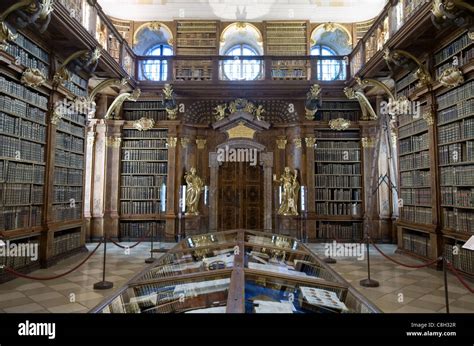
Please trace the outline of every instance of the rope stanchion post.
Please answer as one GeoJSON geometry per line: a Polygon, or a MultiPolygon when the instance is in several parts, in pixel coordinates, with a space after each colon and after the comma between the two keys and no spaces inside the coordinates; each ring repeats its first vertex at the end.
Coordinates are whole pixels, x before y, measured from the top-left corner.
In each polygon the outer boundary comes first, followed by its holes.
{"type": "Polygon", "coordinates": [[[360,285],[363,287],[373,288],[378,287],[381,285],[378,281],[371,279],[370,255],[370,235],[367,235],[366,252],[367,262],[367,266],[368,278],[360,281],[360,285]]]}
{"type": "Polygon", "coordinates": [[[114,284],[112,282],[106,281],[106,266],[107,246],[107,237],[108,236],[104,235],[103,240],[104,245],[103,266],[103,277],[102,281],[98,282],[93,285],[94,290],[107,290],[113,288],[114,284]]]}
{"type": "Polygon", "coordinates": [[[150,240],[151,244],[150,251],[150,257],[145,260],[146,265],[147,264],[151,264],[155,262],[154,253],[154,231],[152,230],[150,234],[150,240]]]}
{"type": "Polygon", "coordinates": [[[448,270],[447,265],[447,259],[443,256],[442,260],[443,262],[443,269],[444,281],[445,295],[446,313],[448,314],[450,313],[449,300],[448,284],[447,273],[448,270]]]}

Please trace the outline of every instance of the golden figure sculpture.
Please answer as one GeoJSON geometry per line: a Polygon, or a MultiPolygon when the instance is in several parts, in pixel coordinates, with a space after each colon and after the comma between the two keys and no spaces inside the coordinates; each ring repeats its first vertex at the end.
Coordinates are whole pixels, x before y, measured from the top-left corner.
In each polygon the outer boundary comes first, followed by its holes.
{"type": "Polygon", "coordinates": [[[191,215],[195,216],[199,215],[198,208],[201,194],[204,188],[204,184],[202,180],[196,173],[196,170],[193,166],[188,173],[187,171],[185,175],[185,180],[187,185],[186,194],[186,215],[191,215]]]}
{"type": "Polygon", "coordinates": [[[292,175],[290,168],[286,167],[280,179],[282,190],[281,206],[278,212],[279,215],[288,216],[298,216],[298,197],[300,186],[297,180],[298,174],[296,169],[292,175]]]}

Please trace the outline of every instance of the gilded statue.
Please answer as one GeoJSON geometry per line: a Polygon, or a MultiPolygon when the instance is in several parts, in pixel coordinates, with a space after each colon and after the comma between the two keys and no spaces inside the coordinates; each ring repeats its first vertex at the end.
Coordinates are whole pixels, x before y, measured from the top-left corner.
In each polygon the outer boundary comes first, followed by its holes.
{"type": "Polygon", "coordinates": [[[265,119],[263,115],[266,111],[262,105],[259,105],[255,110],[255,116],[258,121],[264,121],[265,119]]]}
{"type": "Polygon", "coordinates": [[[204,184],[202,180],[196,173],[196,170],[193,166],[188,173],[187,171],[185,175],[185,180],[187,185],[186,194],[186,215],[191,215],[195,216],[199,215],[198,208],[201,194],[204,188],[204,184]]]}
{"type": "Polygon", "coordinates": [[[226,114],[227,106],[226,104],[220,104],[222,105],[218,105],[214,110],[215,111],[214,114],[216,117],[216,121],[220,121],[224,119],[226,114]]]}
{"type": "Polygon", "coordinates": [[[292,173],[289,167],[286,167],[280,179],[280,183],[282,188],[282,192],[281,205],[278,214],[285,216],[298,216],[298,197],[300,185],[297,181],[298,175],[297,169],[292,173]]]}

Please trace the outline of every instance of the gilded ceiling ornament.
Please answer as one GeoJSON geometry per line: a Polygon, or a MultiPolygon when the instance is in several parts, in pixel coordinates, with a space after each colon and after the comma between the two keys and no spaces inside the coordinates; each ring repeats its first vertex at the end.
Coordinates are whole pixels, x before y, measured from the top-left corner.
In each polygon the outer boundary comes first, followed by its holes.
{"type": "Polygon", "coordinates": [[[251,114],[253,114],[256,108],[254,104],[245,99],[236,99],[236,100],[230,103],[229,108],[230,113],[233,114],[237,112],[245,112],[251,114]]]}
{"type": "Polygon", "coordinates": [[[133,123],[133,127],[139,131],[147,131],[153,128],[155,124],[155,121],[152,119],[146,117],[142,117],[140,120],[136,121],[133,123]]]}
{"type": "Polygon", "coordinates": [[[277,146],[279,150],[285,150],[286,148],[286,146],[288,142],[286,138],[280,138],[276,140],[277,146]]]}
{"type": "Polygon", "coordinates": [[[443,71],[443,73],[439,76],[438,80],[443,86],[451,88],[456,87],[460,85],[464,82],[464,78],[462,72],[456,67],[450,67],[443,71]]]}
{"type": "Polygon", "coordinates": [[[204,150],[207,143],[207,140],[205,139],[198,139],[196,140],[197,148],[200,150],[204,150]]]}
{"type": "Polygon", "coordinates": [[[41,70],[40,70],[36,68],[27,68],[22,75],[21,79],[21,83],[29,87],[38,87],[42,85],[46,82],[46,78],[41,70]]]}
{"type": "Polygon", "coordinates": [[[336,25],[335,27],[334,23],[329,22],[324,24],[324,30],[327,32],[334,32],[336,29],[336,25]]]}
{"type": "Polygon", "coordinates": [[[170,148],[176,148],[178,139],[177,137],[168,137],[167,140],[167,146],[170,148]]]}
{"type": "Polygon", "coordinates": [[[153,31],[160,31],[161,29],[161,24],[158,22],[152,22],[147,26],[153,31]]]}
{"type": "Polygon", "coordinates": [[[340,118],[333,120],[329,121],[329,125],[332,130],[342,131],[346,130],[350,127],[351,123],[350,121],[342,118],[340,118]]]}

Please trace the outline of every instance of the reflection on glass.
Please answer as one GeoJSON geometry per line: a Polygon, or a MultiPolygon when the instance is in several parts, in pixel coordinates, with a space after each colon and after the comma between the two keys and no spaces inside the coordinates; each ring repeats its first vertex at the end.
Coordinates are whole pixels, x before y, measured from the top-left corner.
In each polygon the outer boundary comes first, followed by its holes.
{"type": "Polygon", "coordinates": [[[241,44],[233,47],[227,51],[226,56],[235,56],[234,60],[227,60],[223,62],[224,66],[224,73],[226,78],[230,80],[256,80],[259,76],[261,72],[261,62],[258,60],[242,60],[238,57],[243,56],[258,56],[257,52],[250,46],[241,44]]]}

